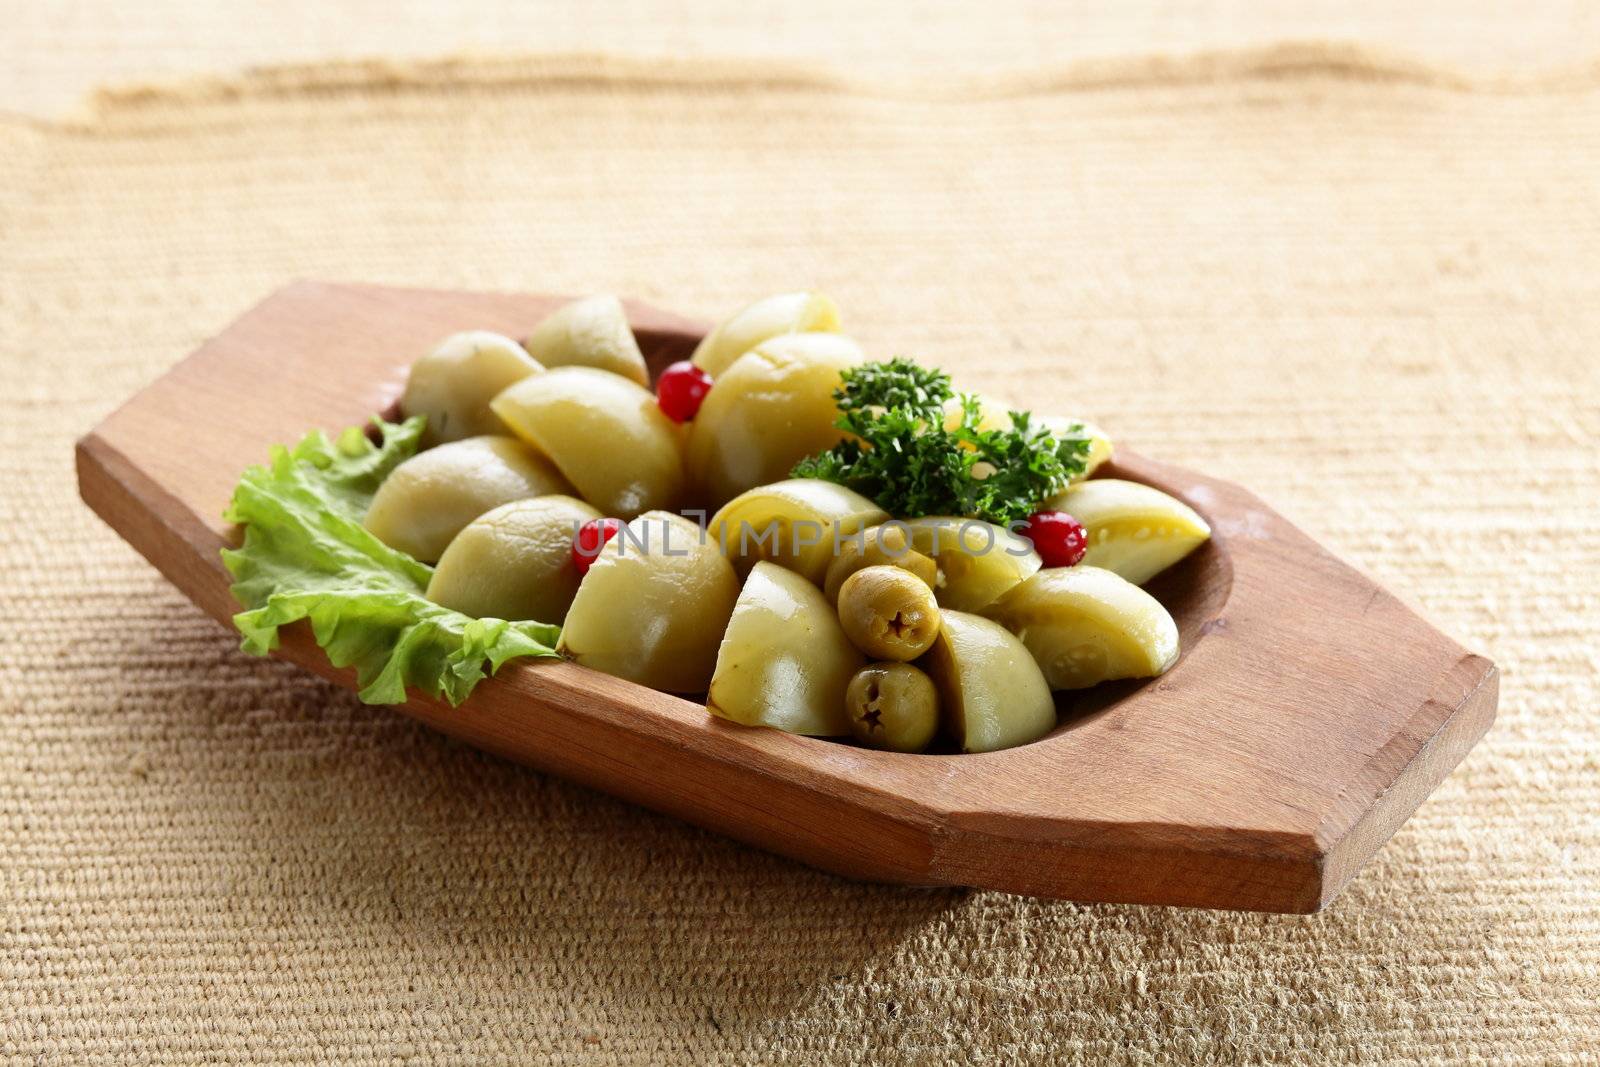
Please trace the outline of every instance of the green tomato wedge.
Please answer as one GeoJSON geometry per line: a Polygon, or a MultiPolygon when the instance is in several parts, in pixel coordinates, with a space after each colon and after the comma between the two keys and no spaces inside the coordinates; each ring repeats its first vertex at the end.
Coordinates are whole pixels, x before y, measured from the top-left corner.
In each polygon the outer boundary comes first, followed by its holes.
{"type": "Polygon", "coordinates": [[[739,582],[732,567],[697,525],[677,515],[654,510],[634,519],[604,546],[581,581],[565,620],[557,650],[580,664],[655,689],[677,693],[703,693],[711,679],[720,640],[739,594],[739,582]]]}
{"type": "Polygon", "coordinates": [[[363,520],[366,528],[388,546],[429,563],[437,561],[450,543],[468,524],[492,509],[512,501],[550,494],[572,494],[572,487],[547,458],[512,436],[486,435],[446,443],[416,454],[399,465],[378,487],[363,520]]]}
{"type": "Polygon", "coordinates": [[[840,328],[839,310],[832,300],[821,292],[801,291],[770,296],[745,307],[720,324],[699,343],[691,357],[694,364],[714,378],[718,377],[739,358],[763,342],[775,337],[792,333],[815,332],[836,333],[840,328]]]}
{"type": "Polygon", "coordinates": [[[708,695],[708,710],[714,715],[746,725],[771,727],[788,732],[818,736],[842,736],[850,733],[845,694],[853,675],[865,664],[865,658],[848,640],[831,605],[816,586],[801,576],[769,562],[757,562],[744,584],[719,649],[708,695]]]}
{"type": "Polygon", "coordinates": [[[728,502],[711,518],[709,533],[743,574],[760,561],[772,562],[800,574],[813,583],[820,585],[836,555],[865,528],[887,519],[889,515],[869,499],[849,488],[823,480],[802,478],[781,481],[748,490],[728,502]]]}
{"type": "Polygon", "coordinates": [[[936,683],[945,728],[964,752],[990,752],[1025,744],[1046,735],[1056,724],[1055,706],[1048,685],[1023,643],[1001,626],[986,618],[946,609],[941,612],[940,632],[931,649],[918,663],[936,683]]]}
{"type": "Polygon", "coordinates": [[[1209,540],[1210,527],[1192,508],[1164,492],[1142,483],[1106,478],[1079,483],[1054,496],[1043,506],[1069,513],[1086,528],[1087,550],[1081,563],[1110,570],[1137,585],[1141,585],[1209,540]]]}
{"type": "Polygon", "coordinates": [[[586,366],[615,373],[646,387],[650,385],[647,367],[620,300],[615,295],[603,294],[574,301],[563,306],[539,323],[526,339],[525,346],[529,354],[545,367],[586,366]]]}
{"type": "Polygon", "coordinates": [[[1081,563],[1074,567],[1044,569],[1004,594],[983,612],[1017,636],[1029,651],[1052,689],[1079,689],[1114,679],[1152,677],[1168,671],[1179,658],[1179,637],[1176,624],[1165,608],[1150,594],[1111,571],[1081,563]]]}
{"type": "Polygon", "coordinates": [[[504,422],[489,409],[489,401],[506,387],[545,368],[510,337],[488,331],[470,331],[453,334],[412,364],[400,407],[409,416],[423,416],[426,421],[421,443],[426,449],[448,442],[484,435],[510,433],[504,422]]]}
{"type": "Polygon", "coordinates": [[[865,354],[852,339],[837,333],[810,332],[786,334],[762,342],[716,375],[715,384],[689,426],[684,460],[691,484],[705,501],[717,507],[745,491],[786,478],[800,460],[836,445],[845,435],[838,425],[835,392],[841,387],[843,371],[862,363],[865,354]]]}
{"type": "Polygon", "coordinates": [[[1001,527],[981,520],[950,516],[932,516],[909,520],[903,524],[910,536],[915,551],[933,559],[938,567],[935,594],[940,606],[960,611],[975,613],[1039,570],[1042,562],[1027,540],[1001,527]]]}
{"type": "Polygon", "coordinates": [[[588,504],[566,495],[548,495],[504,504],[474,519],[452,540],[442,554],[426,589],[431,601],[475,618],[490,617],[513,620],[536,619],[560,624],[565,618],[581,579],[572,559],[575,532],[585,523],[602,518],[599,512],[588,504]]]}
{"type": "Polygon", "coordinates": [[[608,515],[629,519],[647,511],[678,507],[683,488],[683,465],[677,427],[660,411],[655,394],[627,377],[594,367],[574,365],[558,367],[517,382],[491,400],[491,409],[523,440],[549,459],[576,488],[576,495],[608,515]]]}

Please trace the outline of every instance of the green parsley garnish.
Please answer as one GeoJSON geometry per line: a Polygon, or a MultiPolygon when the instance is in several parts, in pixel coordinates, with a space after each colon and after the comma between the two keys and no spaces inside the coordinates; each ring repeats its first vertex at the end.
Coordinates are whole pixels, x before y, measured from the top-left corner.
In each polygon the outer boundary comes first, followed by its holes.
{"type": "Polygon", "coordinates": [[[971,393],[955,393],[948,375],[901,357],[842,371],[842,387],[833,394],[840,414],[834,425],[852,436],[827,451],[808,457],[795,466],[791,476],[833,481],[860,492],[897,517],[955,515],[982,519],[1004,526],[1025,520],[1048,498],[1084,472],[1091,439],[1081,423],[1060,434],[1034,422],[1027,411],[1010,411],[1010,428],[981,430],[980,400],[971,393]],[[948,414],[945,405],[954,395],[959,404],[948,414]]]}

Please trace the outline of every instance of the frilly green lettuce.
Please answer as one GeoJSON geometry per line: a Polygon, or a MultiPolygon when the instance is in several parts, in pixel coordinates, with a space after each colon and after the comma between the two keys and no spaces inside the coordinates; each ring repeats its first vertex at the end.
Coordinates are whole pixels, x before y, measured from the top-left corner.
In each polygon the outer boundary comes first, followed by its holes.
{"type": "Polygon", "coordinates": [[[365,511],[384,476],[417,451],[424,419],[415,417],[398,424],[374,419],[381,441],[376,445],[358,428],[347,429],[332,442],[321,430],[310,433],[293,447],[274,446],[267,466],[250,468],[241,477],[224,518],[245,528],[241,548],[222,551],[223,562],[235,579],[232,593],[247,610],[233,616],[247,652],[264,656],[277,646],[279,626],[308,618],[316,640],[336,667],[355,666],[363,702],[401,704],[409,686],[458,705],[489,671],[518,656],[552,657],[560,628],[550,624],[472,618],[432,603],[424,595],[433,569],[379,541],[361,525],[365,511]]]}

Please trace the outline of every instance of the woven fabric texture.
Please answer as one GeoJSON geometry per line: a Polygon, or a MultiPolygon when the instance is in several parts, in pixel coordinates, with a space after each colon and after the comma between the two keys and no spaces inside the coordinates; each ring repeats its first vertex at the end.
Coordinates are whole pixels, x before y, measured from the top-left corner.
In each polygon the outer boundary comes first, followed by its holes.
{"type": "Polygon", "coordinates": [[[237,69],[245,66],[362,57],[416,59],[456,53],[539,54],[600,51],[612,55],[801,60],[877,77],[1003,71],[1110,56],[1259,46],[1281,40],[1358,41],[1488,75],[1589,63],[1600,49],[1600,9],[1589,0],[1481,0],[1395,4],[1392,0],[1298,0],[1290,5],[1181,0],[988,0],[980,6],[942,0],[815,0],[793,5],[730,0],[340,0],[274,0],[270,3],[217,3],[213,0],[146,0],[133,6],[113,0],[0,0],[0,106],[48,115],[71,107],[92,87],[237,69]]]}
{"type": "Polygon", "coordinates": [[[1353,49],[1303,46],[950,79],[919,93],[787,66],[582,60],[305,67],[180,89],[105,95],[74,121],[0,120],[0,968],[0,1060],[12,1063],[550,1063],[935,1062],[1580,1064],[1600,1056],[1600,657],[1600,81],[1580,69],[1510,85],[1353,49]],[[1303,919],[1102,906],[851,884],[483,755],[276,663],[251,660],[77,502],[70,458],[73,438],[274,287],[301,276],[468,288],[622,292],[710,318],[764,292],[814,284],[834,295],[870,352],[915,354],[1008,401],[1089,415],[1141,451],[1242,482],[1505,670],[1498,725],[1327,913],[1303,919]]]}

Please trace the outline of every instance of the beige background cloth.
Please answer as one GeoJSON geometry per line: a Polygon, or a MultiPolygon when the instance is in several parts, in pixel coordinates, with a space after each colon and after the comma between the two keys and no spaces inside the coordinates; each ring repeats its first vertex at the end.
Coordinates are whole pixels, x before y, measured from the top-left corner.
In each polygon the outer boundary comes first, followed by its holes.
{"type": "Polygon", "coordinates": [[[107,0],[0,0],[0,107],[48,116],[70,108],[92,87],[230,70],[247,66],[356,58],[427,59],[455,52],[527,54],[599,53],[640,57],[745,58],[802,61],[879,79],[911,76],[934,81],[950,75],[1042,68],[1090,59],[1252,47],[1286,41],[1349,42],[1378,46],[1488,77],[1592,64],[1600,50],[1600,7],[1589,0],[1249,0],[985,0],[980,5],[951,0],[810,0],[798,5],[733,0],[301,0],[219,3],[214,0],[144,0],[136,5],[107,0]]]}
{"type": "Polygon", "coordinates": [[[0,117],[0,857],[0,1058],[7,1062],[954,1062],[1593,1063],[1600,1054],[1600,743],[1596,739],[1600,541],[1600,73],[1570,41],[1562,62],[1498,70],[1395,41],[1382,46],[1255,46],[1154,60],[1071,57],[1022,72],[987,56],[950,71],[616,58],[317,64],[183,86],[102,94],[67,118],[0,117]],[[472,751],[279,664],[250,659],[76,501],[72,439],[273,288],[298,275],[444,286],[628,293],[710,317],[766,291],[815,284],[834,294],[871,352],[916,354],[1007,400],[1092,416],[1139,450],[1244,482],[1506,671],[1495,730],[1325,914],[1304,919],[1102,906],[850,884],[472,751]]]}

